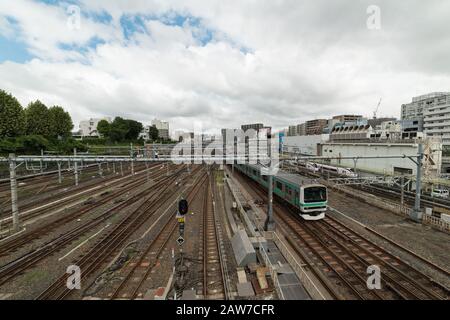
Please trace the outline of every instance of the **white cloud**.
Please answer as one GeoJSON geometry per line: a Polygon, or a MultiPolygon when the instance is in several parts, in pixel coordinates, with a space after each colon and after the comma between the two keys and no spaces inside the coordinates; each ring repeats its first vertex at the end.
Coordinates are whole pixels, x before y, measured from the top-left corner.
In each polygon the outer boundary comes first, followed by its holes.
{"type": "MultiPolygon", "coordinates": [[[[383,97],[380,115],[398,116],[401,104],[409,101],[412,96],[434,91],[446,91],[450,87],[448,52],[449,44],[445,37],[448,22],[445,18],[450,6],[438,1],[410,1],[410,6],[380,0],[383,20],[381,32],[366,29],[366,2],[340,1],[242,1],[238,2],[210,1],[108,1],[98,0],[82,1],[82,11],[106,12],[112,16],[112,23],[105,24],[85,18],[79,33],[66,30],[66,15],[64,6],[55,7],[27,0],[6,4],[0,0],[0,11],[16,19],[22,31],[18,34],[38,58],[25,64],[6,62],[0,63],[0,81],[3,87],[17,95],[24,104],[38,98],[49,104],[61,104],[70,110],[76,121],[95,115],[121,115],[148,123],[154,116],[171,121],[173,127],[189,127],[195,119],[203,121],[205,128],[237,127],[241,124],[254,121],[282,127],[315,117],[328,117],[338,113],[356,113],[371,116],[379,98],[383,97]],[[129,41],[123,37],[119,19],[125,15],[153,16],[144,22],[147,32],[133,34],[129,41]],[[198,24],[169,25],[156,17],[174,18],[176,13],[198,18],[198,24]],[[106,41],[85,52],[61,49],[60,43],[68,43],[82,47],[94,37],[106,41]],[[207,45],[199,40],[199,34],[208,35],[208,28],[213,37],[207,45]],[[423,9],[433,15],[434,19],[422,16],[423,9]]],[[[8,23],[0,13],[0,34],[6,34],[8,23]]]]}

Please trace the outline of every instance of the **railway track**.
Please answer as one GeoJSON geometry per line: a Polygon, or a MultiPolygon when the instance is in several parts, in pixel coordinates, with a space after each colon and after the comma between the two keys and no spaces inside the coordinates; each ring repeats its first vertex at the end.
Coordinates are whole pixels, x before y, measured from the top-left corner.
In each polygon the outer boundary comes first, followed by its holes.
{"type": "MultiPolygon", "coordinates": [[[[105,184],[115,180],[121,180],[122,176],[115,176],[108,176],[100,177],[91,183],[82,183],[76,187],[67,187],[61,191],[61,185],[55,183],[51,189],[45,189],[45,191],[48,195],[41,197],[36,201],[33,196],[28,196],[24,203],[19,203],[20,210],[23,212],[32,211],[39,211],[33,209],[37,206],[36,202],[42,203],[46,203],[55,202],[52,206],[57,207],[59,201],[67,197],[72,196],[77,192],[83,193],[86,188],[93,188],[100,187],[105,184]],[[57,190],[58,190],[56,194],[51,192],[57,190]]],[[[9,209],[7,210],[3,210],[0,216],[0,218],[5,218],[11,215],[11,210],[9,209]]],[[[10,202],[8,197],[7,202],[3,201],[2,203],[5,205],[10,202]]],[[[140,166],[137,170],[143,169],[144,167],[140,166]]],[[[36,189],[36,184],[31,186],[36,189]]],[[[38,189],[42,192],[42,188],[38,189]]],[[[10,193],[6,196],[10,197],[10,193]]],[[[151,166],[158,166],[156,164],[151,166]]],[[[37,215],[33,214],[32,217],[37,215]]]]}
{"type": "MultiPolygon", "coordinates": [[[[124,219],[118,226],[127,226],[138,211],[138,217],[142,219],[144,215],[141,211],[149,205],[157,204],[155,197],[158,191],[165,192],[177,178],[183,169],[180,169],[168,177],[167,176],[161,177],[151,186],[127,200],[107,210],[107,211],[93,219],[73,229],[69,232],[63,234],[54,239],[49,241],[38,248],[0,267],[0,286],[4,284],[25,271],[29,268],[34,266],[40,261],[48,257],[57,252],[77,239],[81,236],[99,226],[120,211],[139,200],[143,197],[147,197],[147,201],[145,201],[135,210],[124,219]],[[150,196],[145,195],[150,191],[150,196]]],[[[14,241],[9,244],[8,250],[15,246],[14,241]]],[[[19,239],[25,238],[24,236],[19,239]]]]}
{"type": "MultiPolygon", "coordinates": [[[[0,257],[10,254],[23,246],[45,235],[63,225],[81,217],[91,211],[109,203],[122,195],[127,193],[138,187],[141,187],[146,182],[147,177],[143,176],[135,180],[126,182],[117,190],[105,196],[95,203],[86,205],[82,208],[77,208],[59,218],[48,223],[46,223],[31,231],[24,234],[21,234],[19,238],[14,237],[4,242],[0,242],[0,257]]],[[[148,178],[155,179],[159,177],[166,172],[162,169],[151,174],[148,178]]],[[[140,195],[144,195],[147,189],[144,189],[136,196],[132,198],[137,200],[140,195]]],[[[126,202],[115,207],[120,208],[129,202],[126,202]]],[[[33,217],[38,214],[42,214],[42,212],[33,212],[33,217]]]]}
{"type": "MultiPolygon", "coordinates": [[[[372,194],[378,195],[382,197],[392,199],[399,203],[401,195],[401,191],[396,190],[392,188],[376,186],[372,185],[370,186],[363,186],[360,190],[368,192],[372,194]]],[[[438,199],[425,195],[421,195],[421,203],[428,205],[432,207],[438,207],[448,209],[450,210],[450,202],[442,199],[438,199]]],[[[415,197],[415,193],[409,192],[404,192],[404,199],[405,203],[411,206],[414,206],[415,197]]]]}
{"type": "MultiPolygon", "coordinates": [[[[47,173],[45,172],[42,174],[30,176],[20,176],[16,178],[19,183],[26,183],[22,188],[30,189],[28,188],[38,189],[35,187],[43,184],[47,184],[53,181],[57,184],[58,174],[56,170],[55,172],[51,172],[47,173]]],[[[90,165],[81,170],[81,174],[92,174],[98,172],[98,165],[90,165]]],[[[10,192],[10,182],[7,178],[6,180],[0,182],[0,194],[6,192],[10,192]]],[[[69,177],[73,176],[73,169],[66,169],[61,171],[61,175],[63,179],[69,177]]]]}
{"type": "MultiPolygon", "coordinates": [[[[158,186],[153,188],[153,192],[149,195],[146,201],[141,204],[138,208],[121,220],[110,232],[106,234],[79,260],[74,264],[81,268],[82,272],[81,280],[84,281],[88,277],[92,275],[98,270],[122,248],[128,238],[153,215],[156,210],[167,201],[168,194],[173,194],[175,188],[173,187],[174,183],[179,177],[179,172],[165,178],[158,186]]],[[[72,292],[66,286],[68,274],[63,274],[36,298],[39,300],[60,300],[69,296],[72,292]]]]}
{"type": "Polygon", "coordinates": [[[202,247],[203,273],[202,290],[203,299],[223,299],[227,297],[226,284],[226,280],[224,274],[224,263],[222,253],[222,242],[219,236],[219,227],[217,217],[215,213],[215,208],[212,203],[211,172],[208,173],[208,181],[206,182],[203,203],[203,207],[202,236],[203,240],[202,247]]]}
{"type": "MultiPolygon", "coordinates": [[[[110,189],[120,186],[127,177],[110,177],[98,182],[88,187],[86,186],[77,189],[78,193],[74,190],[70,190],[64,191],[55,195],[51,195],[44,199],[39,199],[38,204],[35,202],[20,207],[22,213],[19,218],[23,222],[48,213],[59,208],[66,208],[79,203],[79,201],[88,197],[93,193],[101,191],[104,188],[110,189]]],[[[1,230],[5,228],[8,229],[12,227],[12,217],[10,216],[6,218],[3,218],[3,222],[0,221],[1,230]]],[[[147,170],[151,170],[158,165],[154,165],[147,170]]],[[[125,186],[133,183],[133,181],[125,183],[125,186]]],[[[142,171],[137,174],[143,173],[145,171],[142,171]]],[[[144,181],[143,177],[140,181],[144,181]]],[[[10,211],[8,215],[12,215],[10,211]]]]}
{"type": "MultiPolygon", "coordinates": [[[[275,216],[282,228],[286,233],[286,239],[293,248],[309,266],[332,296],[339,299],[411,299],[417,300],[422,299],[428,299],[445,300],[449,298],[449,290],[400,259],[391,254],[386,250],[329,216],[321,221],[303,221],[290,206],[282,204],[277,200],[274,204],[275,216]],[[381,267],[381,278],[382,286],[380,290],[370,290],[367,285],[367,268],[374,265],[381,267]],[[328,281],[330,278],[335,286],[328,281]],[[341,290],[335,289],[336,284],[341,290]]],[[[255,191],[261,199],[265,199],[265,192],[261,187],[250,181],[255,187],[255,191]]]]}
{"type": "MultiPolygon", "coordinates": [[[[160,228],[156,235],[148,245],[128,265],[132,265],[130,270],[122,279],[118,285],[108,298],[115,299],[119,298],[124,299],[134,299],[142,297],[145,294],[142,291],[145,283],[156,266],[159,258],[167,246],[169,240],[173,238],[178,225],[175,219],[173,219],[173,213],[169,213],[169,216],[166,222],[160,228]]],[[[198,179],[193,187],[188,194],[187,199],[190,204],[198,196],[202,186],[206,180],[206,176],[205,174],[198,179]]]]}

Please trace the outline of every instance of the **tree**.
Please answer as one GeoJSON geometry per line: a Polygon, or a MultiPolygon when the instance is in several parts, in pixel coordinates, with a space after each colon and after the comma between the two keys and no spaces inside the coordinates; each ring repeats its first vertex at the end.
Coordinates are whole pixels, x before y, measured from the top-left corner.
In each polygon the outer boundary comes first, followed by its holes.
{"type": "Polygon", "coordinates": [[[152,141],[156,141],[159,137],[159,132],[155,125],[154,125],[150,127],[149,134],[150,138],[152,141]]]}
{"type": "Polygon", "coordinates": [[[0,90],[0,137],[15,137],[24,134],[25,130],[25,118],[24,111],[22,107],[16,98],[2,90],[0,90]]]}
{"type": "Polygon", "coordinates": [[[105,137],[109,138],[111,127],[110,123],[109,122],[105,120],[101,120],[98,124],[97,126],[97,130],[99,134],[103,137],[105,137]]]}
{"type": "Polygon", "coordinates": [[[47,107],[42,103],[38,100],[35,102],[31,102],[25,110],[26,124],[26,134],[31,135],[36,135],[49,136],[51,132],[50,127],[49,111],[47,107]]]}
{"type": "Polygon", "coordinates": [[[54,137],[62,137],[66,138],[71,136],[71,131],[73,128],[73,123],[70,114],[63,109],[62,107],[58,106],[53,106],[48,110],[48,114],[50,125],[50,129],[49,136],[54,137]]]}
{"type": "Polygon", "coordinates": [[[112,123],[111,126],[109,136],[110,140],[114,142],[120,142],[124,141],[126,136],[128,132],[128,125],[127,121],[120,117],[116,117],[112,123]]]}
{"type": "Polygon", "coordinates": [[[134,120],[126,120],[126,121],[128,125],[128,131],[125,138],[128,140],[137,140],[139,136],[143,129],[143,127],[142,123],[139,122],[134,120]]]}

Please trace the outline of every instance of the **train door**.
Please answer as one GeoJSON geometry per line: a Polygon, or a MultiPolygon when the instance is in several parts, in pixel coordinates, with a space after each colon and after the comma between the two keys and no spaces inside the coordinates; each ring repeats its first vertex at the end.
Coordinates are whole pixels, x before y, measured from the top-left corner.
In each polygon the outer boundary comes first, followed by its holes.
{"type": "Polygon", "coordinates": [[[295,193],[293,189],[290,186],[286,185],[286,188],[285,199],[292,204],[295,205],[295,193]]]}

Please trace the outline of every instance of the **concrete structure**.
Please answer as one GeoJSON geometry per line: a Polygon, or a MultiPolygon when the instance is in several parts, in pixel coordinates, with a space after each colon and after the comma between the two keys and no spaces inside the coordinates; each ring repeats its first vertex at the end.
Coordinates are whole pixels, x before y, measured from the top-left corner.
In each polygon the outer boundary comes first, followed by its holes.
{"type": "Polygon", "coordinates": [[[236,260],[238,266],[244,267],[251,263],[256,263],[256,252],[245,230],[238,230],[231,240],[233,250],[236,260]]]}
{"type": "Polygon", "coordinates": [[[293,125],[295,126],[289,126],[288,131],[288,136],[297,136],[297,126],[293,125]]]}
{"type": "Polygon", "coordinates": [[[314,119],[316,120],[311,120],[306,122],[305,124],[306,128],[306,135],[318,135],[322,134],[324,129],[328,126],[328,120],[324,119],[314,119]]]}
{"type": "Polygon", "coordinates": [[[153,119],[151,124],[157,128],[159,136],[159,138],[166,140],[169,140],[170,136],[170,134],[169,130],[170,130],[169,126],[169,122],[163,121],[157,119],[153,119]]]}
{"type": "Polygon", "coordinates": [[[306,123],[302,123],[297,125],[289,126],[288,131],[288,136],[305,136],[306,134],[306,123]]]}
{"type": "Polygon", "coordinates": [[[255,123],[257,124],[250,124],[242,125],[241,128],[244,132],[250,129],[252,129],[258,132],[260,130],[263,128],[264,128],[264,124],[260,123],[255,123]]]}
{"type": "MultiPolygon", "coordinates": [[[[414,143],[380,143],[364,142],[356,143],[334,142],[320,144],[321,156],[338,157],[379,156],[392,156],[403,155],[417,158],[418,150],[418,144],[414,143]]],[[[416,174],[416,164],[408,158],[387,159],[359,159],[356,164],[356,169],[372,173],[379,174],[416,174]]],[[[442,159],[442,146],[439,140],[428,139],[424,141],[424,176],[432,178],[440,175],[442,159]]],[[[351,159],[330,160],[329,163],[339,166],[351,168],[355,168],[355,162],[351,159]]]]}
{"type": "Polygon", "coordinates": [[[412,103],[402,105],[402,120],[411,120],[416,121],[420,133],[421,121],[423,121],[423,131],[427,137],[437,138],[441,138],[444,146],[450,146],[450,92],[436,92],[412,98],[412,103]]]}
{"type": "Polygon", "coordinates": [[[318,156],[320,151],[320,144],[328,142],[330,135],[324,134],[322,135],[304,136],[284,137],[283,142],[283,152],[288,153],[298,153],[302,155],[318,156]]]}
{"type": "Polygon", "coordinates": [[[402,139],[422,139],[424,135],[423,134],[423,119],[417,119],[413,120],[401,120],[402,132],[402,139]]]}
{"type": "Polygon", "coordinates": [[[428,101],[427,106],[423,111],[424,131],[427,137],[434,137],[441,138],[444,146],[450,146],[450,93],[442,96],[435,97],[434,100],[428,101]]]}
{"type": "Polygon", "coordinates": [[[375,134],[375,130],[369,125],[347,125],[345,126],[335,126],[330,133],[330,141],[369,141],[374,134],[375,134]]]}
{"type": "Polygon", "coordinates": [[[363,118],[363,116],[361,115],[340,115],[336,116],[332,116],[334,117],[330,120],[333,120],[342,123],[355,122],[363,118]]]}
{"type": "Polygon", "coordinates": [[[306,123],[302,123],[302,124],[297,125],[297,135],[300,136],[305,136],[306,134],[306,123]]]}
{"type": "Polygon", "coordinates": [[[98,123],[103,120],[105,120],[111,123],[111,118],[107,117],[105,118],[92,118],[88,120],[82,121],[80,122],[79,127],[79,132],[78,132],[81,137],[98,137],[100,136],[97,130],[98,123]]]}

